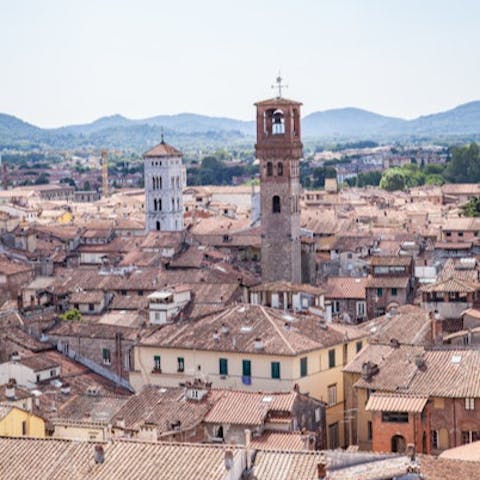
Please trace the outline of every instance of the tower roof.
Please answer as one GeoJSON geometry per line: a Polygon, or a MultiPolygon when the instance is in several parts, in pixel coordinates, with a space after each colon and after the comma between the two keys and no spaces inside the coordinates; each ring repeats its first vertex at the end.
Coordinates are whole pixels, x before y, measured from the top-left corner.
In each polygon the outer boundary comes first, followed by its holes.
{"type": "Polygon", "coordinates": [[[275,98],[269,99],[258,102],[255,103],[255,106],[277,106],[294,105],[298,105],[298,106],[302,105],[302,103],[297,101],[292,100],[281,97],[277,97],[275,98]]]}
{"type": "Polygon", "coordinates": [[[171,156],[181,157],[183,156],[182,152],[178,150],[172,146],[162,141],[162,142],[143,154],[143,157],[173,157],[171,156]]]}

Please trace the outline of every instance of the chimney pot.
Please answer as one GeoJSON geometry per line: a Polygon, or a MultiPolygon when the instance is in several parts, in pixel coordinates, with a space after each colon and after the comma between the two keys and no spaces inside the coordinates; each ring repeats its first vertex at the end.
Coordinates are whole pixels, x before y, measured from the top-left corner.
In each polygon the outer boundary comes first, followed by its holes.
{"type": "Polygon", "coordinates": [[[325,479],[327,473],[326,470],[326,464],[324,463],[318,463],[317,466],[317,476],[318,480],[322,480],[325,479]]]}
{"type": "Polygon", "coordinates": [[[98,464],[103,464],[105,460],[105,454],[103,446],[99,444],[96,444],[94,448],[94,455],[95,463],[98,464]]]}

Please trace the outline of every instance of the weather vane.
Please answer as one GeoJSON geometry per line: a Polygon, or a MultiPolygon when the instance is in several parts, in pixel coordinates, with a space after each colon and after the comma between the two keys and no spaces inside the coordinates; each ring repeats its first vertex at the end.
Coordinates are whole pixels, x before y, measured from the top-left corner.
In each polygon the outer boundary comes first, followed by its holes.
{"type": "Polygon", "coordinates": [[[282,89],[284,88],[288,88],[288,86],[283,84],[282,83],[282,79],[283,81],[279,71],[279,73],[276,79],[276,85],[272,85],[271,88],[274,89],[278,89],[278,94],[277,98],[281,98],[282,96],[282,89]]]}

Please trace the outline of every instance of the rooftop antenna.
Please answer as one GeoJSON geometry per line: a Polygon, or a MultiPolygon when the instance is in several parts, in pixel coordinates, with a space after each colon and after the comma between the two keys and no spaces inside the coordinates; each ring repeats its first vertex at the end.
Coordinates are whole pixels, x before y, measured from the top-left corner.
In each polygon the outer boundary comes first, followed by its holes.
{"type": "Polygon", "coordinates": [[[282,96],[282,89],[284,88],[288,88],[288,86],[284,84],[282,84],[282,79],[280,71],[279,71],[278,75],[275,80],[276,84],[271,86],[272,89],[278,89],[278,93],[277,98],[281,98],[282,96]]]}

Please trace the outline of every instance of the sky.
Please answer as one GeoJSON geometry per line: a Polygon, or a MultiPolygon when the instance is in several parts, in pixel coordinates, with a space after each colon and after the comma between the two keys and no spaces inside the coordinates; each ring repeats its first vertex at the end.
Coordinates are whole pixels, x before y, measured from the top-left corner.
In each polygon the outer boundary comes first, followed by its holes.
{"type": "Polygon", "coordinates": [[[90,122],[104,115],[121,114],[129,118],[144,118],[161,114],[188,112],[248,120],[254,117],[253,102],[274,96],[271,86],[280,69],[288,87],[283,96],[304,102],[303,114],[326,109],[354,106],[386,115],[410,118],[445,110],[469,101],[480,99],[480,30],[478,26],[480,4],[478,0],[103,0],[0,0],[0,112],[11,114],[38,126],[49,127],[90,122]]]}

